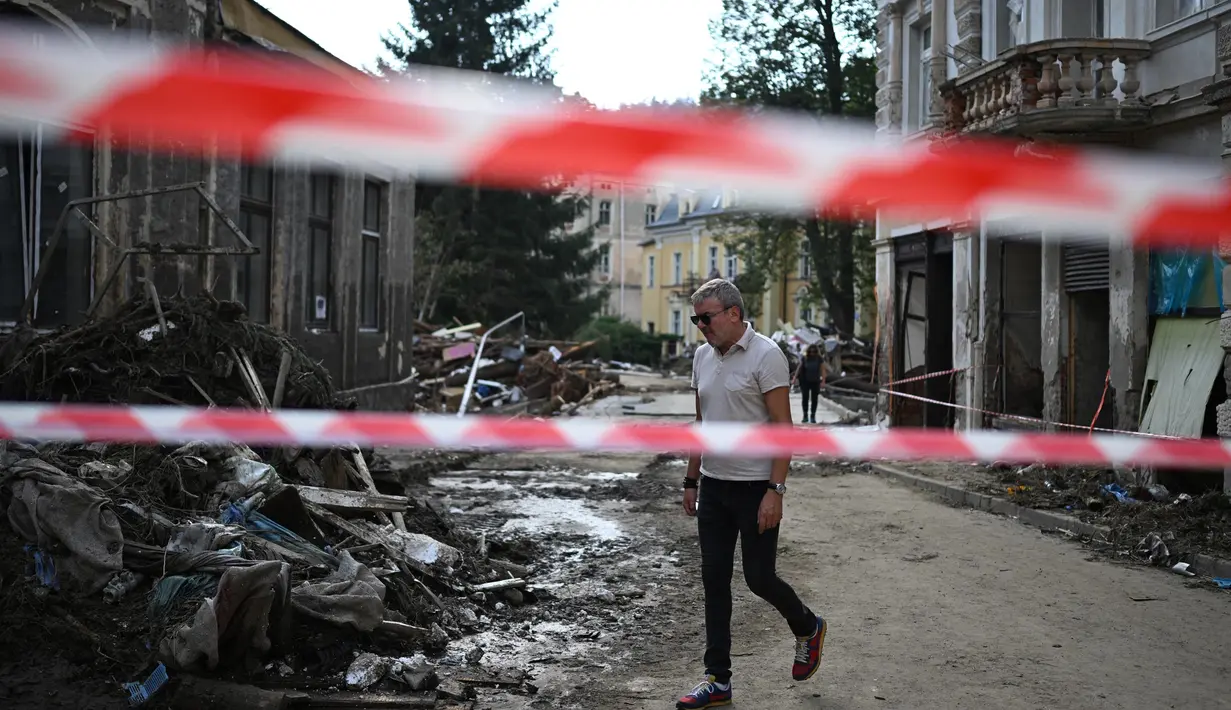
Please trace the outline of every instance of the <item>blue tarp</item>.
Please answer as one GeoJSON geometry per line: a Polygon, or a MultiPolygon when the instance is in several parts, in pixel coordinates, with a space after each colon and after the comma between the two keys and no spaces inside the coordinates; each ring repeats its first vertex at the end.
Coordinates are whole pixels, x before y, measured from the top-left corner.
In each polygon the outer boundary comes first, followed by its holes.
{"type": "Polygon", "coordinates": [[[1226,265],[1216,251],[1207,253],[1181,249],[1167,252],[1152,252],[1150,262],[1150,309],[1154,315],[1185,315],[1199,281],[1206,272],[1207,262],[1213,270],[1213,279],[1219,306],[1223,308],[1222,270],[1226,265]]]}

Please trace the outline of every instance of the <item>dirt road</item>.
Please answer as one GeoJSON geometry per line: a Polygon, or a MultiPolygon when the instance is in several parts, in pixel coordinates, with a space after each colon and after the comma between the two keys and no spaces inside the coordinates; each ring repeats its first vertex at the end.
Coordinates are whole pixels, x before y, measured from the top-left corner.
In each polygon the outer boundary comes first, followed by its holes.
{"type": "MultiPolygon", "coordinates": [[[[1184,579],[1158,570],[1122,566],[1093,558],[1077,544],[989,515],[951,507],[848,466],[804,464],[791,473],[779,565],[782,575],[831,623],[823,666],[814,679],[798,685],[789,678],[793,640],[770,606],[748,594],[736,572],[734,683],[737,708],[867,708],[1231,708],[1231,594],[1187,586],[1184,579]]],[[[646,469],[651,457],[497,455],[467,470],[438,475],[432,486],[451,498],[458,518],[468,524],[535,531],[550,549],[543,612],[552,607],[555,621],[539,623],[528,610],[525,623],[480,640],[492,659],[533,667],[540,690],[535,696],[485,698],[480,708],[673,708],[675,697],[700,679],[703,632],[695,524],[678,512],[680,461],[646,469]]]]}

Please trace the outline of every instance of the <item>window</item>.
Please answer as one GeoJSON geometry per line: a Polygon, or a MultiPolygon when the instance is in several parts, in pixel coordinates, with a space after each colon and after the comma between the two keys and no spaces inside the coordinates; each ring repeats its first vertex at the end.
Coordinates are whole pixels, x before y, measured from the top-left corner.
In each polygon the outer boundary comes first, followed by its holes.
{"type": "Polygon", "coordinates": [[[599,250],[599,261],[598,268],[600,273],[606,275],[611,275],[610,244],[603,244],[599,250]]]}
{"type": "Polygon", "coordinates": [[[648,225],[656,221],[657,215],[657,207],[653,204],[647,204],[645,208],[645,224],[648,225]]]}
{"type": "Polygon", "coordinates": [[[1213,5],[1218,0],[1154,0],[1154,27],[1157,28],[1185,18],[1213,5]]]}
{"type": "Polygon", "coordinates": [[[801,243],[799,258],[798,271],[799,278],[804,279],[812,279],[812,260],[808,242],[806,240],[801,243]]]}
{"type": "Polygon", "coordinates": [[[381,314],[380,303],[382,290],[381,281],[382,276],[381,265],[382,237],[385,220],[384,208],[385,186],[377,181],[367,180],[364,185],[364,195],[362,241],[362,260],[360,306],[360,327],[367,329],[379,329],[381,324],[381,314]]]}
{"type": "Polygon", "coordinates": [[[708,258],[707,275],[713,275],[718,272],[718,246],[710,246],[708,249],[708,258]]]}
{"type": "Polygon", "coordinates": [[[683,315],[681,310],[676,309],[672,311],[671,318],[671,322],[672,334],[682,336],[683,334],[683,315]]]}
{"type": "Polygon", "coordinates": [[[332,311],[331,307],[333,290],[332,257],[335,178],[331,175],[313,174],[310,178],[309,233],[309,250],[307,304],[307,322],[317,326],[328,327],[331,321],[332,311]]]}
{"type": "Polygon", "coordinates": [[[809,306],[802,306],[800,310],[800,321],[805,324],[812,321],[813,316],[812,313],[812,308],[809,306]]]}
{"type": "Polygon", "coordinates": [[[600,202],[599,210],[598,225],[603,226],[609,225],[611,221],[611,201],[605,200],[600,202]]]}
{"type": "Polygon", "coordinates": [[[260,323],[268,323],[270,312],[270,285],[272,278],[272,241],[274,177],[273,169],[267,165],[246,165],[241,166],[240,229],[259,252],[255,255],[236,257],[239,261],[236,274],[236,285],[239,298],[244,304],[252,321],[260,323]]]}
{"type": "MultiPolygon", "coordinates": [[[[1061,10],[1060,25],[1061,37],[1089,37],[1100,38],[1104,36],[1105,22],[1105,0],[1064,0],[1061,10]]],[[[1176,3],[1172,0],[1168,0],[1167,5],[1174,7],[1176,3]]]]}
{"type": "Polygon", "coordinates": [[[646,283],[647,287],[652,288],[655,286],[656,262],[656,255],[649,255],[647,262],[647,281],[646,283]]]}
{"type": "MultiPolygon", "coordinates": [[[[81,220],[70,216],[65,224],[56,251],[50,254],[45,252],[62,212],[69,201],[93,196],[93,153],[90,148],[52,142],[40,133],[22,133],[0,142],[0,322],[16,322],[42,262],[49,257],[50,261],[33,305],[33,323],[40,327],[56,326],[79,322],[79,315],[88,308],[92,293],[93,240],[81,220]]],[[[83,205],[82,210],[91,216],[91,208],[83,205]]]]}
{"type": "Polygon", "coordinates": [[[725,278],[732,281],[738,277],[738,257],[734,251],[729,248],[726,250],[725,263],[725,278]]]}
{"type": "Polygon", "coordinates": [[[682,274],[682,256],[681,252],[674,252],[672,264],[673,272],[673,284],[678,285],[683,283],[682,274]]]}
{"type": "Polygon", "coordinates": [[[646,324],[646,330],[648,334],[653,335],[655,334],[655,322],[649,320],[646,324]]]}

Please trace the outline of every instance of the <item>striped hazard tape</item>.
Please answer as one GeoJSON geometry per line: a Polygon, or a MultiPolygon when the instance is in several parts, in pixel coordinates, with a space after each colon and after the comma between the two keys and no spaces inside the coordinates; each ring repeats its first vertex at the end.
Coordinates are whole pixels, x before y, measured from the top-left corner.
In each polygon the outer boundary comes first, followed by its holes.
{"type": "Polygon", "coordinates": [[[631,424],[582,419],[543,420],[294,410],[265,411],[179,408],[25,404],[0,404],[0,439],[19,440],[180,444],[197,440],[211,443],[240,442],[255,446],[292,445],[331,446],[349,445],[506,451],[519,450],[693,452],[744,457],[799,455],[862,460],[941,460],[1027,462],[1079,465],[1124,465],[1184,468],[1219,468],[1231,466],[1231,447],[1219,439],[1175,440],[1116,435],[1078,435],[980,430],[961,432],[942,430],[802,427],[729,423],[681,424],[631,424]]]}
{"type": "Polygon", "coordinates": [[[141,42],[99,41],[94,48],[51,36],[37,49],[26,35],[7,26],[0,34],[0,131],[40,126],[71,140],[105,129],[114,144],[218,150],[222,154],[395,171],[427,178],[529,188],[587,173],[640,184],[723,187],[738,191],[743,207],[794,211],[819,207],[846,214],[873,206],[888,215],[918,219],[983,217],[1047,230],[1050,236],[1103,234],[1138,245],[1214,245],[1231,222],[1231,191],[1220,181],[1218,163],[1148,159],[1064,149],[1018,151],[1013,143],[973,139],[942,143],[877,141],[872,130],[771,112],[752,114],[713,110],[587,110],[548,91],[483,74],[449,73],[416,68],[413,79],[391,81],[360,75],[348,78],[308,63],[223,50],[141,42]]]}

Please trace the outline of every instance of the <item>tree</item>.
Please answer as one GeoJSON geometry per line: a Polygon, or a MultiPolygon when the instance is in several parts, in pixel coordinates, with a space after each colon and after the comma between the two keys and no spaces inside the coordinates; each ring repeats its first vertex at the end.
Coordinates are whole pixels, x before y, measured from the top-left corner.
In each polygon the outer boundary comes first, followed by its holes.
{"type": "MultiPolygon", "coordinates": [[[[422,317],[445,316],[491,324],[523,310],[529,325],[545,335],[567,336],[597,313],[606,294],[592,292],[589,277],[599,258],[592,244],[592,230],[571,231],[584,199],[565,192],[566,175],[537,191],[496,190],[476,185],[450,185],[421,182],[416,186],[416,292],[422,317]]],[[[415,0],[409,3],[410,20],[382,39],[395,61],[377,65],[383,75],[415,75],[415,67],[421,65],[480,71],[524,79],[540,85],[554,86],[546,46],[551,31],[545,20],[555,5],[543,7],[535,0],[415,0]]],[[[561,91],[560,101],[579,102],[579,97],[564,97],[561,91]]]]}
{"type": "MultiPolygon", "coordinates": [[[[875,35],[876,0],[724,0],[724,14],[710,29],[723,55],[702,98],[708,103],[731,104],[780,109],[837,117],[869,119],[875,115],[875,64],[872,48],[875,35]]],[[[836,220],[816,211],[801,218],[779,217],[755,218],[755,229],[732,241],[744,259],[759,257],[768,273],[783,276],[792,268],[799,252],[774,247],[785,233],[805,237],[814,266],[811,292],[825,302],[832,320],[842,331],[853,331],[857,289],[868,284],[868,269],[874,269],[874,258],[866,224],[858,220],[836,220]]]]}

